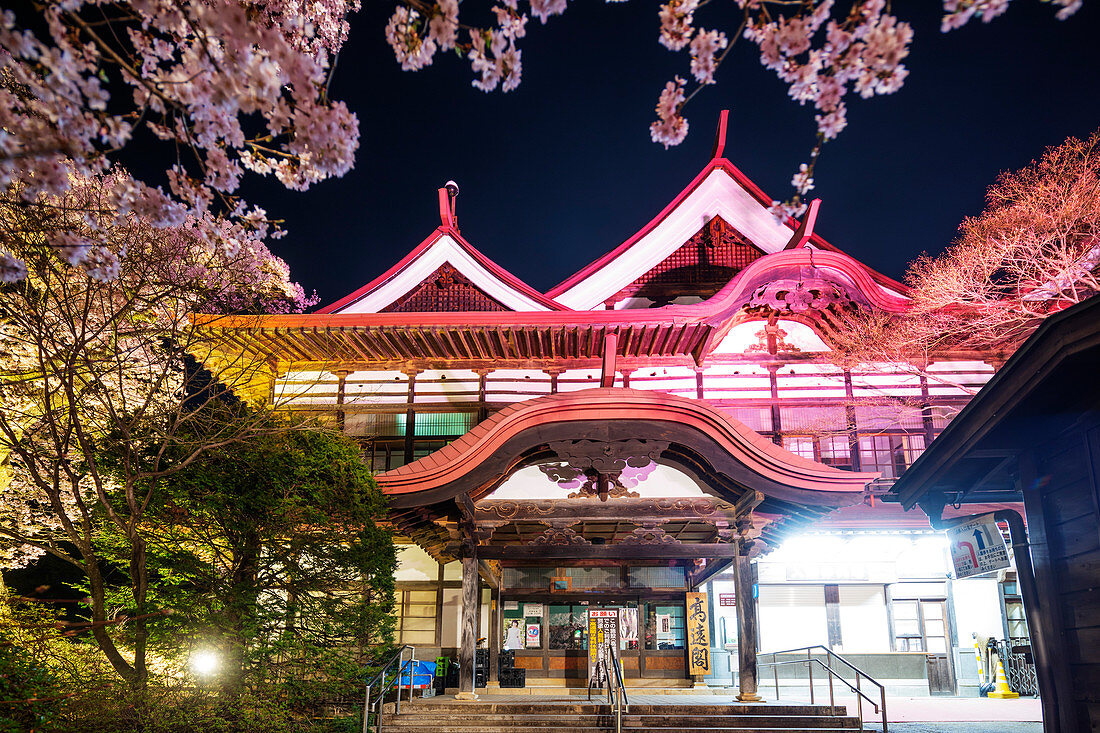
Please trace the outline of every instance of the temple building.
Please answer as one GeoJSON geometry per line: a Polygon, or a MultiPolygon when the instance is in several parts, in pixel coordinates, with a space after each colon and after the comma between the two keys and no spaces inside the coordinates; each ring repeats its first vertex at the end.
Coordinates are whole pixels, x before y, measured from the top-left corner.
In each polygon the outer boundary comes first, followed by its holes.
{"type": "Polygon", "coordinates": [[[907,309],[907,288],[828,244],[815,230],[820,202],[814,201],[801,221],[779,221],[769,210],[772,200],[726,158],[724,114],[711,159],[675,199],[635,234],[546,293],[537,291],[479,252],[458,229],[455,184],[438,190],[439,225],[400,261],[356,291],[312,314],[198,318],[227,338],[229,356],[263,361],[266,373],[253,392],[280,410],[317,418],[357,439],[391,505],[390,521],[405,543],[397,578],[398,642],[458,653],[463,693],[475,691],[474,649],[484,637],[492,685],[502,649],[534,680],[588,679],[599,612],[612,612],[627,679],[705,684],[737,673],[742,699],[755,699],[757,652],[820,643],[844,649],[942,656],[953,686],[960,648],[972,647],[967,628],[954,628],[946,567],[904,559],[931,533],[927,521],[877,500],[995,372],[1000,355],[941,354],[933,364],[850,363],[836,352],[837,332],[858,308],[897,314],[907,309]],[[768,555],[788,538],[809,531],[834,538],[815,553],[768,555]],[[693,627],[694,603],[706,605],[706,640],[693,627]],[[893,544],[888,552],[860,537],[885,535],[893,544]],[[729,667],[716,664],[719,653],[733,653],[729,667]]]}

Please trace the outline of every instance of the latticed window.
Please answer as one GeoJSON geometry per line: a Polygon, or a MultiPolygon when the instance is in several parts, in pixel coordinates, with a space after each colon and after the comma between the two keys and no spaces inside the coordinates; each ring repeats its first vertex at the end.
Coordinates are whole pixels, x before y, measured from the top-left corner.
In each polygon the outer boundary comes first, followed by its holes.
{"type": "Polygon", "coordinates": [[[840,435],[808,436],[795,436],[787,435],[783,436],[783,447],[787,450],[802,457],[839,468],[850,468],[852,462],[847,434],[840,435]]]}
{"type": "Polygon", "coordinates": [[[815,449],[813,437],[783,436],[783,447],[790,452],[810,460],[815,460],[815,449]]]}
{"type": "Polygon", "coordinates": [[[641,566],[629,568],[629,586],[636,588],[682,588],[686,586],[686,576],[684,567],[674,566],[641,566]]]}
{"type": "Polygon", "coordinates": [[[504,311],[508,309],[468,280],[448,264],[444,264],[407,294],[382,310],[382,312],[459,312],[482,311],[504,311]]]}
{"type": "Polygon", "coordinates": [[[925,449],[925,436],[921,434],[896,434],[865,435],[859,437],[859,455],[862,469],[866,471],[880,471],[884,478],[895,478],[901,475],[925,449]]]}
{"type": "Polygon", "coordinates": [[[659,304],[677,297],[688,296],[711,297],[737,273],[762,256],[764,252],[755,246],[719,216],[715,216],[684,244],[610,299],[616,301],[631,297],[651,298],[659,304]]]}
{"type": "Polygon", "coordinates": [[[437,611],[437,590],[399,590],[395,592],[396,638],[397,643],[429,645],[435,643],[435,635],[437,611]]]}

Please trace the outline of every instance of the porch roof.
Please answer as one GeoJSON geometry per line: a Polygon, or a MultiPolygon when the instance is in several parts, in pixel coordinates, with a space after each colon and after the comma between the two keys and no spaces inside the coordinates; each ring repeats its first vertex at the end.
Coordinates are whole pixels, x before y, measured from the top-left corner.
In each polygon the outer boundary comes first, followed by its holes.
{"type": "Polygon", "coordinates": [[[627,555],[661,557],[723,557],[734,553],[713,545],[760,538],[773,543],[781,532],[816,520],[834,509],[863,502],[867,485],[879,475],[835,469],[792,454],[704,402],[652,392],[620,388],[599,388],[556,394],[516,404],[500,411],[448,446],[421,459],[376,476],[381,488],[391,499],[391,520],[432,554],[455,556],[462,541],[490,544],[493,530],[509,522],[530,521],[561,530],[581,521],[633,523],[642,529],[663,521],[707,523],[714,530],[699,536],[701,543],[672,547],[659,532],[644,539],[665,547],[627,553],[614,533],[609,543],[585,548],[567,532],[526,542],[510,533],[507,547],[478,552],[496,559],[568,556],[623,560],[627,555]],[[588,468],[594,476],[609,469],[600,467],[635,456],[673,467],[691,477],[709,495],[704,508],[602,497],[577,498],[553,502],[519,501],[513,515],[489,516],[491,492],[519,468],[542,462],[561,462],[588,468]],[[575,543],[572,553],[559,547],[575,543]]]}

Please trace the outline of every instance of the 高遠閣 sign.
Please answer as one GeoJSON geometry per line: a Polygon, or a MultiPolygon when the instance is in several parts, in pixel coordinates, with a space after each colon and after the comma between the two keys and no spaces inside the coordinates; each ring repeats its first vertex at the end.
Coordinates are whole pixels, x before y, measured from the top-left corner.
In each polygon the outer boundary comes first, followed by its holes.
{"type": "Polygon", "coordinates": [[[710,673],[710,650],[708,606],[706,593],[686,593],[686,629],[688,641],[688,649],[690,669],[689,673],[693,675],[705,675],[710,673]]]}

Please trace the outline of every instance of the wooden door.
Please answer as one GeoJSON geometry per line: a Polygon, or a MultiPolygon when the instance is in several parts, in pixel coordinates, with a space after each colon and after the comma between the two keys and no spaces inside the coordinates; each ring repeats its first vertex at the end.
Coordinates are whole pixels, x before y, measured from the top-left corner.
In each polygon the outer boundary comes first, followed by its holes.
{"type": "Polygon", "coordinates": [[[955,686],[951,668],[946,655],[942,654],[928,654],[927,659],[927,675],[930,695],[955,695],[955,686]]]}

